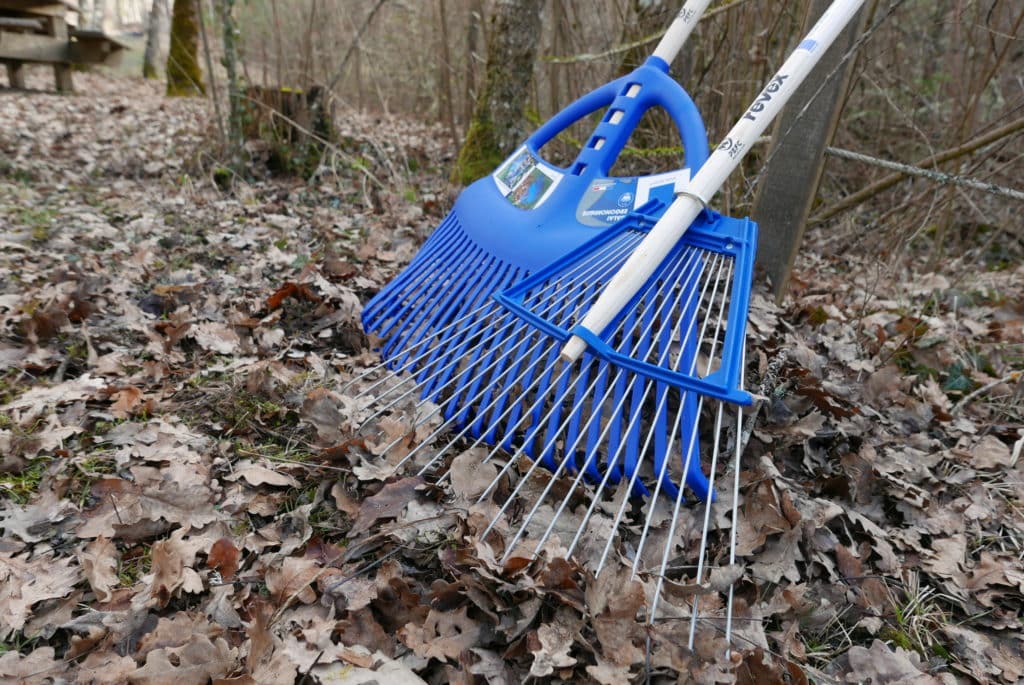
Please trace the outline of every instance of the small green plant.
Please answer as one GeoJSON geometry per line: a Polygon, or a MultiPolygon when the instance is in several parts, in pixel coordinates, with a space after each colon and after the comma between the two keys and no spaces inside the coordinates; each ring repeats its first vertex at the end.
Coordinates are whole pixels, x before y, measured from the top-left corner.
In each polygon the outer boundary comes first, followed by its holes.
{"type": "Polygon", "coordinates": [[[933,587],[921,584],[920,574],[913,570],[907,570],[902,588],[902,592],[898,594],[890,588],[890,598],[892,613],[891,621],[882,632],[882,636],[902,648],[916,652],[926,659],[936,655],[948,659],[949,653],[940,640],[942,626],[949,622],[948,612],[941,607],[937,600],[940,596],[933,587]]]}
{"type": "Polygon", "coordinates": [[[0,488],[10,500],[20,505],[28,504],[34,494],[38,491],[50,460],[45,458],[31,460],[26,467],[17,472],[0,474],[0,488]]]}
{"type": "Polygon", "coordinates": [[[212,172],[212,178],[215,184],[220,190],[225,191],[230,190],[232,178],[234,174],[231,169],[223,166],[216,166],[212,172]]]}
{"type": "Polygon", "coordinates": [[[93,484],[102,477],[116,473],[116,465],[113,459],[108,457],[109,453],[103,450],[98,450],[87,458],[71,463],[68,468],[72,483],[79,490],[80,502],[83,506],[93,484]]]}
{"type": "Polygon", "coordinates": [[[16,214],[15,221],[27,227],[31,232],[33,242],[37,243],[44,243],[50,240],[52,236],[52,229],[54,221],[56,217],[56,211],[49,208],[23,208],[16,214]]]}
{"type": "Polygon", "coordinates": [[[118,578],[122,587],[132,587],[152,569],[152,547],[147,544],[136,548],[125,554],[121,559],[118,570],[118,578]]]}

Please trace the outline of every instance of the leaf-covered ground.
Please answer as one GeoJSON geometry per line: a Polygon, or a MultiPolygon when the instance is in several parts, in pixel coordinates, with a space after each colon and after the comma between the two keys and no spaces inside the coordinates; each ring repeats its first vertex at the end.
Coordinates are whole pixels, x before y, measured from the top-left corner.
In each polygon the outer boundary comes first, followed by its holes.
{"type": "MultiPolygon", "coordinates": [[[[736,643],[728,656],[717,623],[704,627],[693,652],[684,648],[689,620],[662,620],[649,629],[641,619],[652,577],[631,578],[618,564],[597,578],[553,552],[533,563],[498,564],[469,500],[489,474],[462,458],[450,485],[434,486],[387,466],[423,436],[395,410],[367,434],[354,429],[373,409],[344,384],[377,361],[358,323],[361,304],[406,263],[452,202],[445,180],[453,148],[433,131],[407,122],[351,115],[328,167],[313,181],[229,179],[233,193],[219,191],[211,172],[206,102],[164,99],[155,85],[79,74],[77,96],[0,92],[0,636],[0,680],[26,683],[387,682],[623,682],[650,674],[656,681],[744,682],[1017,683],[1024,679],[1022,604],[1024,597],[1024,394],[1024,266],[912,275],[869,254],[817,256],[813,235],[798,265],[793,295],[781,309],[756,296],[751,317],[748,379],[765,396],[742,461],[736,643]]],[[[713,604],[720,588],[679,584],[668,603],[682,609],[696,592],[713,604]]],[[[711,555],[721,559],[731,523],[718,515],[711,555]]]]}

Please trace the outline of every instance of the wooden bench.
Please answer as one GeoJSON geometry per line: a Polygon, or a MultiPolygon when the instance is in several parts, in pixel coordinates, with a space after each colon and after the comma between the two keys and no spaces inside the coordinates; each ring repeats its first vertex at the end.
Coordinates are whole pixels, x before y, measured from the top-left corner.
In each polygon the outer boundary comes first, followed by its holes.
{"type": "Polygon", "coordinates": [[[116,64],[127,46],[99,31],[82,30],[68,25],[67,15],[79,11],[76,0],[0,0],[0,59],[6,66],[10,87],[25,88],[24,63],[49,64],[53,66],[57,91],[72,92],[71,64],[116,64]]]}

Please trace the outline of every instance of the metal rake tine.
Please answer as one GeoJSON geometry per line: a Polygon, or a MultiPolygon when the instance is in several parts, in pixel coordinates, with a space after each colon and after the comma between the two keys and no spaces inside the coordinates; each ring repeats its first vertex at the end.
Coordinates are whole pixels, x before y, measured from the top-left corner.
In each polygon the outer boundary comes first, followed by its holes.
{"type": "MultiPolygon", "coordinates": [[[[581,525],[569,547],[569,554],[573,551],[581,538],[603,492],[611,473],[609,469],[600,483],[585,514],[581,525]]],[[[647,452],[654,435],[654,429],[648,431],[643,445],[639,450],[636,462],[629,476],[628,484],[626,486],[631,492],[635,486],[647,452]]],[[[621,523],[629,498],[625,498],[619,508],[613,521],[612,531],[604,548],[595,573],[599,574],[607,558],[615,532],[621,523]]],[[[637,405],[642,407],[646,401],[651,391],[651,385],[648,381],[637,405]]],[[[661,354],[659,364],[666,362],[671,350],[671,346],[666,345],[661,354]]],[[[667,401],[667,394],[663,394],[658,403],[655,414],[659,414],[667,401]]],[[[631,419],[627,427],[626,433],[630,432],[641,416],[638,412],[631,419]]],[[[679,354],[671,369],[677,372],[684,355],[679,354]]],[[[693,289],[688,289],[689,296],[683,311],[690,307],[693,301],[693,289]]],[[[626,448],[623,440],[615,453],[615,459],[626,448]]],[[[689,258],[690,262],[696,261],[700,254],[695,249],[689,258]]],[[[683,294],[680,288],[680,293],[671,309],[679,309],[679,300],[683,294]]],[[[691,364],[690,373],[692,373],[696,364],[696,356],[691,364]]],[[[703,265],[695,275],[699,276],[703,274],[705,266],[703,265]]],[[[699,307],[693,311],[695,317],[699,315],[699,307]]],[[[671,323],[671,318],[666,318],[666,325],[671,323]]],[[[701,299],[706,289],[706,285],[701,294],[701,299]]],[[[676,278],[677,286],[681,278],[676,278]]],[[[610,464],[615,460],[608,459],[610,464]]],[[[635,376],[630,385],[635,381],[635,376]]]]}
{"type": "MultiPolygon", "coordinates": [[[[518,494],[521,489],[538,466],[542,463],[543,459],[539,456],[531,465],[509,497],[480,537],[484,538],[491,531],[498,520],[518,494]]],[[[521,448],[514,453],[500,473],[495,478],[478,500],[483,501],[490,493],[500,479],[520,455],[525,453],[525,449],[521,448]]],[[[560,405],[556,402],[541,420],[537,422],[524,444],[529,444],[560,405]]],[[[587,400],[587,394],[598,384],[599,373],[569,411],[570,415],[576,412],[587,400]]],[[[546,441],[539,454],[543,455],[554,443],[558,436],[556,434],[546,441]]],[[[568,459],[573,456],[571,451],[567,450],[566,454],[555,473],[559,473],[568,459]]],[[[573,364],[563,364],[563,370],[559,377],[560,378],[572,368],[573,364]]],[[[582,375],[578,375],[566,389],[575,388],[582,375]]],[[[547,397],[541,394],[531,408],[536,407],[538,403],[545,401],[547,397]]],[[[501,446],[499,445],[488,456],[485,462],[491,458],[501,446]]],[[[618,333],[625,320],[622,321],[615,333],[618,333]]],[[[522,421],[528,415],[524,412],[522,421]]]]}
{"type": "MultiPolygon", "coordinates": [[[[387,361],[383,361],[365,370],[351,379],[340,388],[338,392],[343,392],[348,389],[351,385],[368,376],[383,369],[388,369],[387,361]]],[[[485,302],[456,320],[435,331],[435,335],[449,330],[460,324],[467,319],[475,317],[486,307],[491,305],[491,302],[485,302]]],[[[408,369],[410,364],[414,363],[431,353],[427,352],[396,370],[389,369],[393,374],[402,372],[408,369]]],[[[432,338],[425,338],[419,342],[415,343],[408,348],[410,352],[432,341],[432,338]]]]}
{"type": "MultiPolygon", "coordinates": [[[[524,520],[506,552],[506,556],[520,539],[550,491],[569,458],[573,457],[576,446],[584,437],[587,431],[602,412],[592,410],[584,425],[580,428],[574,441],[565,451],[567,456],[556,471],[524,520]]],[[[591,460],[597,457],[598,453],[596,449],[588,450],[590,456],[586,459],[577,476],[535,549],[536,554],[549,537],[569,498],[584,477],[591,460]]],[[[644,345],[658,321],[659,308],[655,305],[646,312],[646,322],[641,324],[641,330],[632,347],[631,354],[636,354],[644,345]]],[[[675,269],[675,274],[665,274],[665,281],[675,278],[671,290],[677,289],[681,281],[692,274],[692,267],[697,261],[697,256],[694,252],[686,262],[678,265],[675,269]]],[[[619,380],[626,371],[617,366],[613,382],[609,383],[607,390],[599,403],[591,404],[602,408],[609,395],[615,393],[619,380]]],[[[635,374],[630,380],[627,388],[608,416],[614,416],[620,413],[636,380],[635,374]]],[[[672,316],[662,317],[657,338],[666,333],[673,324],[672,316]]],[[[613,421],[608,421],[595,442],[595,447],[601,443],[612,427],[613,421]]],[[[605,371],[599,370],[591,387],[597,384],[605,371]]],[[[605,481],[611,472],[613,462],[608,460],[605,481]]],[[[676,303],[683,297],[683,288],[679,287],[676,303]]],[[[561,428],[549,440],[549,445],[561,432],[561,428]]],[[[624,319],[619,326],[620,332],[628,319],[624,319]]],[[[575,413],[575,407],[569,414],[570,419],[575,413]]],[[[691,290],[690,295],[691,301],[693,294],[691,290]]],[[[620,451],[625,445],[620,445],[620,451]]]]}
{"type": "MultiPolygon", "coordinates": [[[[628,251],[629,245],[624,242],[613,246],[616,251],[603,256],[602,261],[590,266],[581,274],[567,274],[578,276],[592,276],[598,269],[603,268],[628,251]]],[[[471,317],[475,319],[480,318],[481,314],[488,314],[485,310],[489,307],[492,311],[501,311],[502,307],[491,299],[455,322],[438,331],[448,330],[457,324],[471,317]]],[[[391,373],[397,374],[407,370],[427,357],[434,354],[440,348],[450,343],[446,341],[439,341],[425,352],[407,362],[391,373]]],[[[497,321],[509,320],[501,329],[493,332],[470,350],[475,350],[487,342],[493,341],[504,331],[515,325],[517,317],[510,312],[505,312],[497,321]]],[[[415,375],[409,375],[398,385],[403,385],[408,382],[415,381],[417,386],[422,385],[424,381],[416,379],[415,375]]],[[[361,397],[388,379],[385,378],[359,393],[361,397]]],[[[446,365],[426,378],[430,381],[444,371],[448,366],[446,365]]],[[[374,369],[386,368],[386,362],[377,365],[374,369]]],[[[428,341],[428,339],[414,345],[412,349],[428,341]]],[[[546,315],[554,305],[542,311],[546,315]]],[[[424,400],[420,406],[428,401],[424,400]]]]}
{"type": "MultiPolygon", "coordinates": [[[[579,542],[607,484],[612,472],[611,468],[607,469],[593,496],[579,528],[568,549],[570,555],[579,542]]],[[[625,487],[631,492],[635,486],[647,451],[653,438],[653,431],[648,431],[647,436],[639,453],[634,467],[627,483],[620,483],[619,487],[625,487]]],[[[628,496],[619,508],[613,522],[611,532],[595,571],[595,575],[600,573],[609,552],[612,539],[622,520],[628,501],[628,496]]],[[[651,386],[649,382],[644,389],[640,402],[641,407],[650,393],[651,386]]],[[[625,441],[621,441],[614,454],[616,460],[626,447],[625,441]]],[[[640,419],[640,414],[636,414],[631,419],[626,429],[630,430],[640,419]]],[[[667,399],[667,395],[659,401],[657,412],[662,410],[667,399]]],[[[615,460],[609,459],[609,464],[615,460]]]]}
{"type": "MultiPolygon", "coordinates": [[[[539,540],[534,550],[534,555],[538,554],[554,529],[554,525],[569,501],[569,495],[574,492],[585,476],[587,467],[592,460],[598,458],[597,450],[589,450],[589,455],[582,466],[578,470],[576,477],[552,518],[551,522],[539,540]]],[[[514,538],[512,548],[524,531],[557,479],[557,471],[551,478],[549,482],[520,527],[520,533],[514,538]]],[[[623,394],[613,412],[620,411],[628,396],[627,392],[623,394]]],[[[598,440],[603,440],[612,425],[609,421],[602,430],[598,440]]],[[[602,483],[606,483],[612,471],[610,458],[602,483]]],[[[584,428],[588,427],[596,417],[597,413],[591,413],[584,428]]],[[[585,433],[582,428],[573,444],[573,449],[585,433]]],[[[574,545],[585,525],[585,519],[573,540],[574,545]]],[[[622,442],[615,454],[620,454],[626,443],[622,442]]],[[[592,498],[592,502],[597,502],[598,492],[592,498]]],[[[619,370],[616,374],[616,378],[620,377],[623,372],[619,370]]],[[[635,378],[630,381],[630,389],[635,382],[635,378]]],[[[606,395],[614,391],[610,388],[606,395]]],[[[567,455],[572,456],[571,450],[567,455]]]]}
{"type": "MultiPolygon", "coordinates": [[[[654,511],[654,505],[648,507],[648,511],[636,552],[633,565],[633,575],[636,575],[654,511]]],[[[696,444],[696,431],[691,431],[682,473],[685,474],[689,472],[696,444]]],[[[648,502],[654,502],[660,492],[662,483],[671,460],[666,458],[662,465],[655,483],[655,490],[648,502]]],[[[720,312],[715,328],[708,364],[713,360],[715,350],[721,329],[722,317],[720,312]]],[[[714,280],[715,286],[712,292],[712,302],[722,280],[721,275],[724,260],[718,260],[717,265],[716,276],[714,280]]],[[[707,317],[702,324],[698,341],[704,340],[709,321],[707,317]]],[[[676,434],[673,429],[665,454],[671,453],[676,434]]],[[[700,395],[698,401],[696,415],[698,419],[703,408],[704,396],[700,395]]],[[[683,405],[681,404],[675,420],[672,425],[677,425],[682,417],[683,405]]],[[[702,292],[700,301],[704,301],[705,296],[709,282],[705,282],[702,292]]],[[[691,364],[691,372],[696,369],[697,354],[691,364]]]]}
{"type": "MultiPolygon", "coordinates": [[[[531,411],[548,398],[541,393],[511,428],[506,430],[506,434],[511,433],[529,419],[531,411]]],[[[521,450],[514,453],[504,468],[497,474],[490,487],[478,500],[479,502],[490,493],[491,489],[523,451],[521,450]]],[[[543,376],[539,376],[523,389],[522,395],[526,396],[543,382],[543,376]]],[[[502,449],[500,440],[480,463],[487,463],[502,449]]],[[[498,423],[515,410],[516,405],[512,404],[501,413],[497,420],[498,423]]],[[[554,381],[559,381],[571,370],[571,365],[565,365],[554,381]]],[[[538,344],[547,343],[549,350],[555,345],[556,341],[542,339],[538,344]]],[[[484,441],[484,433],[470,445],[470,449],[484,441]]],[[[450,476],[450,467],[436,482],[442,482],[450,476]]],[[[528,434],[531,439],[537,435],[535,431],[528,434]]],[[[528,368],[516,380],[532,370],[528,368]]],[[[488,407],[493,406],[497,399],[490,403],[488,407]]],[[[574,384],[568,387],[575,387],[574,384]]],[[[446,447],[450,447],[451,442],[446,447]]],[[[431,461],[436,461],[437,457],[431,461]]]]}
{"type": "MultiPolygon", "coordinates": [[[[466,426],[440,449],[437,455],[421,469],[418,475],[421,475],[451,447],[467,433],[471,431],[473,426],[472,422],[467,422],[466,426]]],[[[533,352],[546,343],[550,346],[554,343],[541,337],[526,352],[533,352]]],[[[543,377],[539,377],[530,383],[523,391],[524,395],[536,388],[542,381],[543,377]]],[[[502,400],[501,396],[496,396],[480,411],[481,415],[502,400]]],[[[508,406],[496,420],[500,421],[509,415],[515,408],[515,403],[508,406]]],[[[511,382],[515,384],[522,380],[527,374],[534,370],[527,367],[511,382]]],[[[470,449],[484,441],[485,432],[470,445],[470,449]]],[[[490,388],[484,388],[473,397],[474,401],[482,397],[490,388]]],[[[438,483],[442,482],[449,476],[448,471],[438,479],[438,483]]],[[[512,372],[511,368],[496,379],[497,380],[512,372]]],[[[446,427],[443,427],[434,432],[435,436],[446,427]]],[[[522,418],[516,425],[520,425],[522,418]]]]}
{"type": "MultiPolygon", "coordinates": [[[[558,469],[550,477],[547,484],[520,526],[512,541],[507,547],[503,561],[507,558],[511,551],[522,536],[538,510],[557,481],[558,477],[568,462],[575,457],[575,448],[584,437],[585,431],[596,418],[597,413],[591,413],[585,424],[579,432],[565,453],[565,457],[559,465],[558,469]]],[[[539,541],[533,553],[537,554],[550,535],[555,523],[569,500],[569,496],[585,475],[586,467],[597,455],[596,451],[591,451],[590,455],[578,472],[573,485],[565,497],[553,517],[551,523],[539,541]]],[[[602,439],[610,428],[610,423],[605,426],[601,434],[602,439]]],[[[624,395],[616,409],[620,409],[625,400],[624,395]]]]}
{"type": "MultiPolygon", "coordinates": [[[[504,512],[532,473],[543,460],[539,458],[534,460],[530,467],[491,523],[484,532],[484,536],[491,530],[498,517],[504,512]]],[[[520,447],[511,456],[506,464],[493,480],[486,490],[478,497],[478,502],[483,501],[492,491],[501,478],[518,458],[525,453],[525,448],[520,447]]],[[[530,444],[542,429],[546,421],[557,408],[553,406],[531,430],[524,444],[530,444]]],[[[547,395],[540,394],[530,407],[531,411],[547,400],[547,395]]],[[[482,462],[486,463],[502,448],[499,443],[482,462]]],[[[565,376],[572,368],[572,364],[564,364],[558,380],[565,376]]],[[[573,407],[573,412],[582,405],[586,399],[585,394],[573,407]]],[[[566,389],[575,388],[579,382],[580,376],[578,375],[566,389]]],[[[519,425],[530,416],[527,411],[515,426],[519,425]]],[[[586,390],[592,390],[596,382],[596,378],[586,390]]],[[[545,450],[553,444],[549,441],[544,446],[545,450]]]]}
{"type": "MultiPolygon", "coordinates": [[[[633,574],[635,575],[653,512],[653,503],[657,501],[670,459],[665,458],[655,480],[655,490],[648,499],[649,504],[648,517],[645,523],[634,561],[633,574]]],[[[632,492],[639,475],[644,456],[648,451],[657,429],[652,425],[648,431],[635,468],[630,476],[628,486],[632,492]]],[[[611,534],[606,543],[597,567],[597,574],[603,568],[614,540],[611,534]]],[[[613,521],[613,531],[618,529],[628,505],[628,498],[623,500],[613,521]]],[[[657,412],[661,412],[668,398],[667,394],[663,394],[658,403],[657,412]]],[[[704,281],[698,303],[704,301],[709,281],[704,281]]],[[[691,374],[696,370],[697,355],[694,355],[687,372],[691,374]]],[[[674,430],[666,449],[666,455],[671,453],[675,435],[674,430]]],[[[705,320],[698,338],[698,345],[706,330],[707,321],[705,320]]],[[[677,370],[683,359],[683,355],[678,355],[673,370],[677,370]]],[[[702,397],[698,403],[697,415],[699,416],[703,401],[702,397]]],[[[699,276],[703,276],[706,266],[702,266],[699,276]]],[[[690,466],[688,461],[684,469],[684,475],[690,466]]],[[[719,257],[715,256],[715,263],[720,265],[719,257]]],[[[684,402],[688,391],[684,391],[682,397],[684,402]]],[[[674,426],[680,420],[678,414],[674,426]]]]}
{"type": "MultiPolygon", "coordinates": [[[[416,357],[411,359],[396,370],[392,370],[392,374],[396,375],[408,371],[424,359],[436,354],[439,350],[450,345],[450,340],[439,340],[433,345],[416,357]]],[[[446,364],[425,379],[418,379],[415,374],[407,375],[402,383],[413,382],[418,386],[434,378],[447,368],[446,364]]],[[[502,311],[499,305],[491,301],[473,311],[477,318],[490,314],[488,308],[492,311],[502,311]]],[[[505,313],[498,320],[508,319],[511,323],[505,324],[505,328],[514,324],[513,317],[505,313]]],[[[480,343],[484,343],[498,336],[504,328],[493,333],[480,343]]],[[[366,394],[381,383],[379,382],[373,386],[362,391],[359,395],[366,394]]]]}
{"type": "MultiPolygon", "coordinates": [[[[647,623],[653,624],[657,615],[657,609],[664,583],[668,560],[670,555],[682,499],[682,489],[680,489],[674,507],[668,534],[663,552],[656,586],[647,623]]],[[[709,468],[709,493],[713,491],[720,446],[722,424],[724,413],[724,403],[719,401],[715,422],[711,464],[709,468]]],[[[696,582],[700,583],[702,578],[712,500],[709,494],[705,502],[703,527],[699,549],[696,582]]],[[[696,617],[699,611],[699,596],[695,594],[691,607],[691,620],[688,641],[688,648],[693,649],[696,627],[696,617]]],[[[716,334],[712,339],[712,352],[708,360],[709,367],[713,357],[713,350],[717,343],[724,307],[725,292],[723,289],[723,305],[719,310],[719,317],[716,326],[716,334]]],[[[683,467],[686,474],[691,459],[696,436],[694,432],[691,436],[691,447],[687,455],[687,465],[683,467]]],[[[731,266],[726,281],[726,283],[731,276],[731,266]]]]}
{"type": "MultiPolygon", "coordinates": [[[[413,387],[392,400],[386,405],[378,410],[361,424],[361,428],[378,416],[390,409],[407,396],[416,392],[426,383],[436,378],[447,370],[450,365],[446,363],[425,378],[417,378],[414,374],[407,375],[397,387],[413,382],[413,387]]],[[[505,325],[486,338],[465,350],[466,353],[473,352],[487,345],[500,336],[504,332],[515,325],[515,316],[507,312],[499,321],[503,319],[510,320],[505,325]]],[[[444,389],[461,377],[461,373],[455,376],[440,387],[439,391],[444,389]]],[[[443,342],[424,353],[421,358],[434,353],[441,347],[445,346],[443,342]]],[[[417,404],[416,408],[422,406],[431,400],[423,399],[417,404]]]]}
{"type": "MultiPolygon", "coordinates": [[[[468,424],[467,427],[445,445],[441,450],[420,472],[422,474],[431,465],[450,447],[463,435],[472,428],[472,424],[468,424]]],[[[540,332],[537,342],[526,351],[531,352],[538,349],[543,344],[547,343],[549,349],[558,342],[547,338],[540,332]]],[[[521,395],[525,397],[544,380],[543,375],[540,375],[521,391],[521,395]]],[[[499,423],[515,410],[516,406],[514,403],[507,407],[496,420],[492,420],[491,424],[499,423]]],[[[530,411],[526,411],[520,419],[507,432],[519,427],[529,418],[530,411]]],[[[527,374],[535,370],[527,366],[513,382],[518,383],[527,374]]],[[[488,410],[502,399],[499,395],[484,407],[484,411],[488,410]]],[[[500,444],[483,460],[482,464],[488,462],[500,449],[500,444]]],[[[470,446],[470,448],[477,446],[484,441],[485,431],[470,446]]],[[[571,315],[576,316],[582,311],[583,304],[577,301],[577,306],[571,315]]],[[[624,243],[618,253],[611,256],[618,257],[629,248],[629,245],[624,243]]],[[[570,367],[566,367],[554,380],[559,382],[564,376],[570,367]]],[[[537,400],[530,407],[531,410],[536,408],[540,399],[546,399],[545,395],[539,395],[537,400]]],[[[448,477],[450,470],[438,478],[437,482],[441,483],[448,477]]],[[[474,401],[482,396],[486,391],[486,389],[474,396],[474,401]]],[[[498,478],[505,473],[504,469],[498,474],[498,478]]],[[[505,377],[504,373],[498,378],[505,377]]],[[[531,433],[531,438],[536,434],[531,433]]],[[[484,496],[490,493],[487,491],[484,496]]]]}
{"type": "MultiPolygon", "coordinates": [[[[730,538],[730,551],[729,564],[732,568],[736,562],[736,555],[738,524],[738,506],[740,478],[740,465],[743,448],[742,442],[743,412],[741,407],[737,407],[734,463],[733,465],[734,471],[732,497],[732,510],[730,538]]],[[[731,646],[735,581],[729,585],[727,600],[727,607],[725,637],[727,644],[731,646]]],[[[745,344],[741,354],[740,380],[741,388],[744,382],[746,357],[746,347],[745,344]]],[[[731,647],[727,647],[727,659],[730,655],[731,647]]]]}
{"type": "MultiPolygon", "coordinates": [[[[408,376],[400,383],[398,387],[409,382],[415,381],[414,386],[366,419],[360,426],[361,428],[409,395],[419,390],[424,383],[435,378],[446,371],[450,365],[446,364],[425,379],[418,379],[413,375],[408,376]]],[[[504,326],[465,351],[472,352],[477,350],[496,339],[504,332],[514,327],[516,323],[516,316],[510,312],[506,312],[498,321],[509,320],[504,326]]],[[[475,371],[476,375],[471,377],[470,381],[480,378],[501,359],[481,370],[468,367],[456,374],[438,389],[439,393],[453,384],[457,384],[465,374],[475,371]]],[[[414,425],[414,429],[425,423],[442,410],[440,406],[433,410],[414,425]]],[[[439,342],[437,346],[422,354],[417,360],[435,353],[436,349],[447,343],[439,342]]],[[[430,402],[431,398],[423,398],[413,409],[418,409],[430,402]]],[[[399,437],[385,448],[385,453],[404,438],[399,437]]],[[[500,306],[492,303],[492,308],[496,311],[500,311],[500,306]]],[[[406,458],[399,465],[407,460],[406,458]]]]}
{"type": "MultiPolygon", "coordinates": [[[[417,475],[422,475],[461,438],[473,428],[472,422],[467,422],[465,427],[438,450],[436,455],[421,468],[417,475]]],[[[448,429],[447,422],[436,430],[413,451],[418,452],[420,448],[426,445],[443,432],[448,429]]],[[[550,341],[540,339],[531,346],[528,351],[535,350],[547,342],[551,345],[550,341]]],[[[526,368],[514,379],[513,383],[517,382],[533,369],[526,368]]],[[[484,407],[481,413],[492,407],[502,399],[497,397],[484,407]]],[[[472,401],[476,401],[487,392],[489,388],[484,388],[475,395],[472,401]]],[[[539,384],[542,379],[538,378],[527,387],[524,392],[531,390],[539,384]]],[[[472,448],[484,441],[484,436],[480,435],[469,447],[472,448]]],[[[503,412],[499,420],[503,418],[513,411],[514,404],[503,412]]],[[[448,471],[435,482],[441,483],[448,477],[448,471]]],[[[498,376],[496,380],[504,377],[507,373],[511,373],[512,368],[498,376]]],[[[502,359],[497,359],[488,368],[492,367],[502,359]]]]}
{"type": "MultiPolygon", "coordinates": [[[[705,502],[701,539],[699,547],[696,580],[698,587],[702,580],[705,558],[707,551],[707,541],[710,524],[710,517],[712,502],[710,496],[705,502]]],[[[721,434],[724,411],[724,403],[720,401],[718,407],[713,444],[709,481],[713,486],[720,447],[721,434]]],[[[699,611],[699,595],[695,594],[691,605],[691,615],[690,630],[688,640],[688,648],[693,649],[696,629],[696,617],[699,611]]],[[[668,554],[668,545],[667,545],[661,573],[652,608],[652,623],[663,580],[668,554]]]]}
{"type": "MultiPolygon", "coordinates": [[[[651,602],[651,608],[648,617],[648,624],[653,625],[657,612],[657,608],[664,582],[666,568],[671,549],[683,497],[683,488],[680,488],[675,499],[669,530],[662,556],[657,582],[651,602]]],[[[693,649],[693,634],[691,630],[688,647],[693,649]]],[[[692,453],[692,449],[687,456],[688,461],[692,453]]],[[[694,440],[690,439],[692,445],[694,440]]]]}
{"type": "MultiPolygon", "coordinates": [[[[389,369],[386,362],[382,362],[374,367],[373,370],[386,369],[389,373],[383,378],[379,380],[372,385],[360,391],[356,397],[361,397],[372,394],[373,390],[390,379],[401,375],[413,368],[423,360],[437,353],[437,351],[449,345],[451,341],[443,340],[435,340],[431,337],[421,342],[433,342],[433,345],[417,356],[410,359],[396,369],[389,369]]],[[[409,383],[413,383],[413,392],[423,385],[423,379],[418,379],[414,373],[410,373],[402,378],[395,386],[400,387],[409,383]]],[[[494,303],[488,302],[473,310],[474,319],[485,314],[488,307],[495,310],[501,309],[494,303]]],[[[426,379],[428,381],[434,378],[447,367],[443,367],[426,379]]],[[[365,372],[359,377],[365,377],[370,372],[365,372]]],[[[346,387],[358,379],[349,382],[346,387]]]]}

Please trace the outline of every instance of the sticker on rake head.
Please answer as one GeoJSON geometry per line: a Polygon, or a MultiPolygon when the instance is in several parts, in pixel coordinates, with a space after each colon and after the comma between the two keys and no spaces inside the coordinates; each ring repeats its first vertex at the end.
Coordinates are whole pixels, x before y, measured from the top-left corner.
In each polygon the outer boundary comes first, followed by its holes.
{"type": "Polygon", "coordinates": [[[523,146],[499,167],[492,176],[500,193],[512,204],[523,209],[531,209],[539,206],[546,200],[562,178],[563,174],[541,162],[527,147],[523,146]]]}
{"type": "Polygon", "coordinates": [[[680,181],[686,183],[689,179],[689,169],[682,169],[671,172],[638,178],[632,177],[600,178],[591,181],[576,209],[576,220],[585,226],[606,227],[624,218],[629,212],[653,199],[659,200],[666,204],[671,203],[676,183],[680,181]]]}

